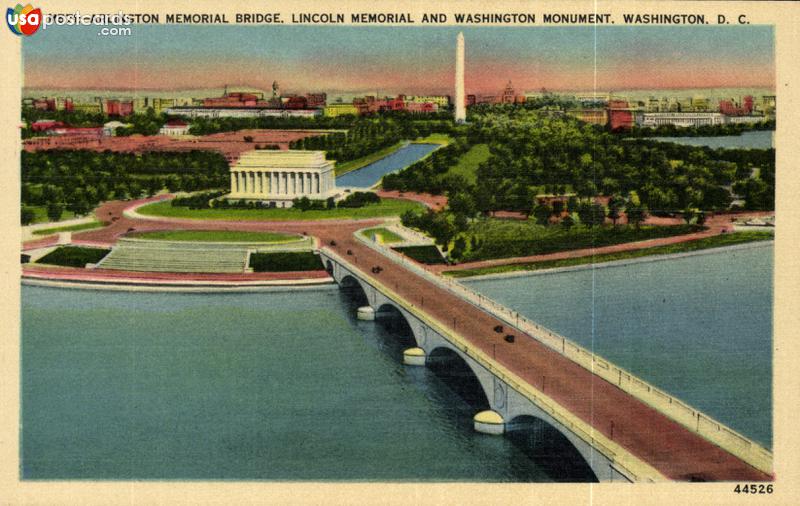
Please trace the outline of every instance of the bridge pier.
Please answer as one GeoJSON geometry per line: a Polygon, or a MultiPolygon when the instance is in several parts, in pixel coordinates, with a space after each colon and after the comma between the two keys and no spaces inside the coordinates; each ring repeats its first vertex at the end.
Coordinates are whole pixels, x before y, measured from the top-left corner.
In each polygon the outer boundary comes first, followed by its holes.
{"type": "Polygon", "coordinates": [[[418,347],[408,348],[409,349],[404,350],[403,355],[403,362],[405,365],[420,366],[426,366],[426,355],[425,351],[421,348],[418,347]]]}
{"type": "Polygon", "coordinates": [[[370,306],[362,306],[357,309],[357,320],[371,321],[375,320],[375,310],[370,306]]]}
{"type": "Polygon", "coordinates": [[[601,482],[631,481],[652,479],[647,476],[631,476],[624,467],[617,466],[613,458],[585,434],[577,432],[552,415],[552,407],[544,408],[514,385],[510,384],[480,363],[460,346],[456,344],[418,315],[419,308],[409,307],[392,298],[392,294],[383,292],[367,278],[360,275],[358,271],[349,267],[322,249],[321,254],[326,260],[326,265],[333,278],[342,286],[360,286],[364,295],[363,306],[358,308],[357,315],[358,320],[376,320],[396,309],[409,325],[415,344],[403,351],[403,363],[410,366],[429,366],[442,359],[441,349],[448,350],[464,361],[480,385],[488,403],[488,410],[476,413],[473,418],[473,427],[476,432],[494,435],[504,435],[515,431],[520,417],[528,417],[540,419],[563,435],[588,465],[597,480],[601,482]]]}
{"type": "Polygon", "coordinates": [[[486,410],[478,413],[473,417],[474,429],[477,432],[493,435],[502,435],[505,431],[505,422],[502,416],[494,410],[486,410]]]}

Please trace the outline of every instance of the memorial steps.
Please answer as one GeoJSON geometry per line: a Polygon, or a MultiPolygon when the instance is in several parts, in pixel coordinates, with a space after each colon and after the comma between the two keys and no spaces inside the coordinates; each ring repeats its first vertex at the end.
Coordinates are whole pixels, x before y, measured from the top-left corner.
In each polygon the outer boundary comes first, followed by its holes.
{"type": "Polygon", "coordinates": [[[134,271],[191,273],[244,273],[247,266],[249,248],[245,245],[237,244],[228,245],[220,243],[189,243],[131,240],[122,239],[96,267],[106,269],[134,271]]]}

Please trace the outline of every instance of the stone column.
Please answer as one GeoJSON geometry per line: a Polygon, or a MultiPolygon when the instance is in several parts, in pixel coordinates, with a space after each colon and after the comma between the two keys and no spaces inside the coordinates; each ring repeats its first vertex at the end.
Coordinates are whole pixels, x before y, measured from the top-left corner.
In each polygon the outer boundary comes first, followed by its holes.
{"type": "Polygon", "coordinates": [[[233,171],[230,174],[231,193],[236,193],[237,189],[236,179],[236,175],[233,171]]]}

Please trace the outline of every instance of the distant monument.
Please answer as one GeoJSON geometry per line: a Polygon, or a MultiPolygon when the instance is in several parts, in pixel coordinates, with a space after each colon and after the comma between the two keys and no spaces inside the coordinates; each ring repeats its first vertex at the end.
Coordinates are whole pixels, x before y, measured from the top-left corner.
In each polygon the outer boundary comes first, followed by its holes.
{"type": "Polygon", "coordinates": [[[455,82],[455,121],[458,123],[464,123],[466,119],[465,102],[464,75],[464,68],[465,50],[463,33],[461,31],[457,37],[456,59],[455,82]]]}

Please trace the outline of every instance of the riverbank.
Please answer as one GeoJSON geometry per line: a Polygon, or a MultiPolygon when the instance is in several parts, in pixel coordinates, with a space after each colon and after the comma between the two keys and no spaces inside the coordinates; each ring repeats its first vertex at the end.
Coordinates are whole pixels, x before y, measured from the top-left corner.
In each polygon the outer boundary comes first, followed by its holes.
{"type": "Polygon", "coordinates": [[[230,291],[247,291],[278,287],[305,287],[332,284],[333,280],[325,270],[314,271],[268,272],[234,274],[212,273],[178,273],[119,271],[99,269],[87,269],[38,265],[24,265],[21,280],[23,284],[77,288],[142,291],[198,291],[207,292],[230,291]]]}
{"type": "MultiPolygon", "coordinates": [[[[21,280],[22,285],[45,286],[64,288],[78,288],[94,290],[165,292],[201,292],[206,293],[262,291],[276,288],[297,289],[333,285],[333,279],[325,271],[301,273],[306,277],[287,277],[275,276],[267,278],[260,277],[250,280],[203,279],[151,277],[147,275],[152,273],[138,273],[140,277],[90,275],[77,276],[64,273],[60,276],[51,272],[46,274],[33,271],[24,271],[21,280]]],[[[294,273],[278,273],[282,274],[296,274],[294,273]]]]}
{"type": "Polygon", "coordinates": [[[529,264],[514,264],[482,269],[455,271],[445,271],[441,274],[449,277],[474,280],[501,279],[515,277],[551,274],[565,272],[616,267],[635,264],[661,261],[694,256],[716,254],[729,251],[753,249],[772,246],[773,242],[770,237],[762,239],[751,239],[746,242],[721,246],[699,247],[693,250],[670,253],[659,253],[680,246],[688,246],[694,243],[682,243],[674,245],[602,255],[573,258],[529,264]],[[613,257],[619,259],[604,259],[613,257]],[[500,272],[485,272],[495,270],[500,272]]]}
{"type": "Polygon", "coordinates": [[[287,282],[275,281],[266,283],[242,284],[166,284],[130,283],[116,282],[112,283],[88,281],[44,279],[22,277],[21,284],[31,286],[72,289],[139,292],[216,293],[235,293],[332,289],[336,287],[331,278],[316,280],[303,280],[287,282]]]}

